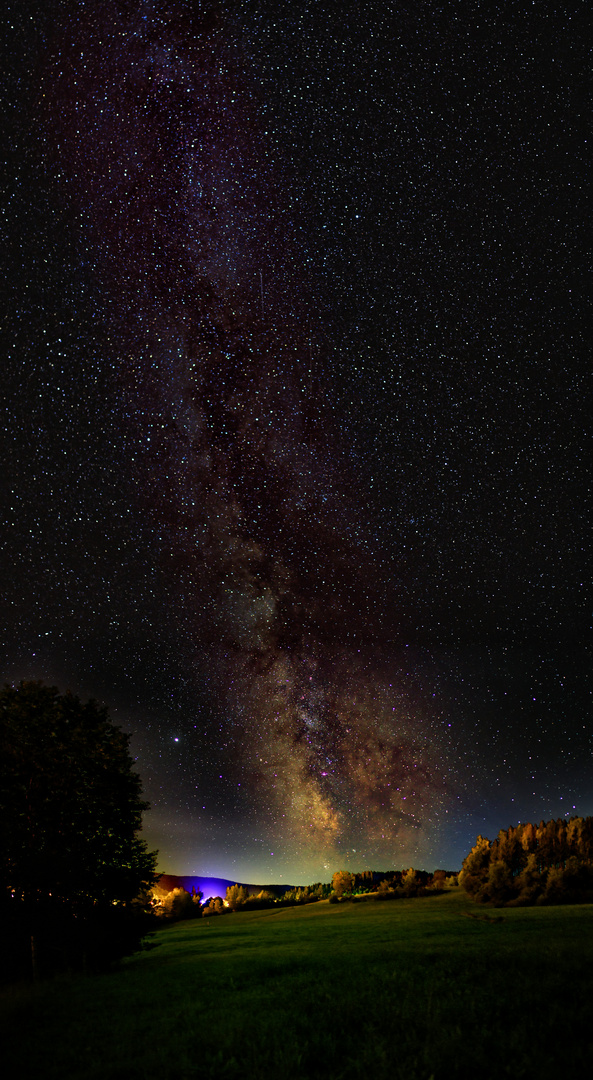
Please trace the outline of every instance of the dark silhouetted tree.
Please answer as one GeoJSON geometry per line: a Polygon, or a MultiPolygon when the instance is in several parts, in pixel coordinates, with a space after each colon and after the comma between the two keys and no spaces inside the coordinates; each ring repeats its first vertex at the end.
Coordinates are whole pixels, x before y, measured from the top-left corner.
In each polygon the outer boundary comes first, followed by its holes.
{"type": "Polygon", "coordinates": [[[36,957],[45,953],[44,965],[49,965],[49,948],[43,944],[52,936],[54,954],[77,952],[104,958],[130,951],[141,922],[132,923],[134,898],[154,884],[156,856],[137,835],[146,804],[141,797],[141,784],[128,749],[129,737],[111,723],[106,709],[38,682],[23,682],[17,687],[6,686],[0,695],[0,903],[17,928],[30,927],[36,957]]]}
{"type": "Polygon", "coordinates": [[[438,869],[433,872],[429,885],[434,889],[440,889],[444,887],[446,883],[447,879],[447,871],[438,869]]]}

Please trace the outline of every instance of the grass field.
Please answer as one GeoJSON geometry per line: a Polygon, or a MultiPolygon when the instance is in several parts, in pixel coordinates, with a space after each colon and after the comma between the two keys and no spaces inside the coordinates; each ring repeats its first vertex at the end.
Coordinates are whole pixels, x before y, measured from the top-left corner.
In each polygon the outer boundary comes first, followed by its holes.
{"type": "Polygon", "coordinates": [[[44,984],[4,989],[0,1001],[3,1025],[2,1060],[5,1074],[46,1078],[224,1078],[300,1080],[308,1077],[424,1080],[446,1078],[581,1078],[593,1075],[593,905],[503,910],[479,909],[457,889],[440,896],[383,903],[328,904],[238,914],[178,924],[156,934],[156,948],[126,960],[119,971],[95,977],[60,977],[44,984]],[[467,912],[501,918],[499,923],[463,916],[467,912]]]}

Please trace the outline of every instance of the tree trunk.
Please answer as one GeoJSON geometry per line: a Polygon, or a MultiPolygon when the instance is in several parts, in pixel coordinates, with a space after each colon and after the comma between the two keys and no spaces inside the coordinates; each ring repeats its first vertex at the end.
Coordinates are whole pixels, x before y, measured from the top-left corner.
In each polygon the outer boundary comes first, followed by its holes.
{"type": "Polygon", "coordinates": [[[31,944],[31,968],[33,981],[37,981],[39,977],[37,946],[35,935],[31,934],[30,940],[31,944]]]}

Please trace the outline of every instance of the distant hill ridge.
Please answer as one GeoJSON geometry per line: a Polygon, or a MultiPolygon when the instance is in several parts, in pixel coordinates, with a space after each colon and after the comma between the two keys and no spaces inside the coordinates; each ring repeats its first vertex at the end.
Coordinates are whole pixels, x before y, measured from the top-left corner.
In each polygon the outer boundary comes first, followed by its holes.
{"type": "Polygon", "coordinates": [[[280,884],[248,884],[232,879],[226,879],[208,876],[182,876],[166,874],[161,874],[156,885],[157,890],[167,893],[176,888],[182,888],[190,894],[194,890],[203,894],[204,900],[217,896],[224,898],[228,887],[237,884],[247,889],[249,895],[253,896],[264,890],[268,890],[278,897],[299,886],[280,884]]]}

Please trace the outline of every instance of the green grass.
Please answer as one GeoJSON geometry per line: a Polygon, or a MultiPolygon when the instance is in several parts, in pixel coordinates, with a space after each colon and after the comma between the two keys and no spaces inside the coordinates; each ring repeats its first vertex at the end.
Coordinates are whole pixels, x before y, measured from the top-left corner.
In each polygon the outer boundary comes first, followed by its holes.
{"type": "Polygon", "coordinates": [[[326,902],[306,907],[245,913],[178,924],[157,934],[158,948],[126,960],[119,971],[95,977],[61,977],[47,983],[4,990],[0,1002],[4,1027],[2,1061],[7,1075],[35,1076],[43,1080],[172,1077],[304,1080],[315,1077],[424,1080],[444,1078],[575,1078],[590,1076],[593,1057],[593,905],[487,911],[504,919],[497,923],[463,917],[463,911],[481,911],[456,890],[443,895],[407,901],[330,905],[326,902]]]}

